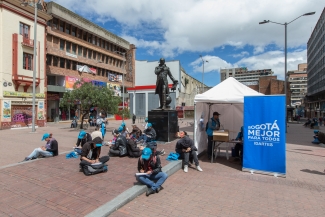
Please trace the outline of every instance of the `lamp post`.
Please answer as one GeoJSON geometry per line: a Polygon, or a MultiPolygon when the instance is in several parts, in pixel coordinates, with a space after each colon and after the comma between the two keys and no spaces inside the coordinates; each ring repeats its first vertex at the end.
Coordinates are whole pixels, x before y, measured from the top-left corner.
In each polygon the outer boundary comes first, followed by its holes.
{"type": "MultiPolygon", "coordinates": [[[[35,109],[35,104],[36,86],[35,82],[36,80],[36,67],[37,69],[36,59],[37,51],[36,53],[37,39],[37,6],[40,2],[40,0],[36,3],[36,2],[33,3],[34,9],[34,42],[33,61],[33,74],[32,95],[32,132],[35,132],[35,118],[36,114],[35,109]]],[[[21,6],[25,6],[24,7],[28,6],[28,2],[26,1],[22,3],[21,2],[21,6]]]]}
{"type": "Polygon", "coordinates": [[[202,61],[203,65],[202,79],[202,94],[204,91],[203,92],[204,89],[204,63],[209,61],[206,60],[206,61],[203,60],[202,55],[199,55],[202,61]]]}
{"type": "MultiPolygon", "coordinates": [[[[124,122],[124,99],[125,101],[124,96],[124,73],[122,75],[122,88],[123,92],[122,99],[123,100],[122,105],[122,112],[123,110],[122,115],[122,122],[124,122]]],[[[123,55],[124,60],[123,61],[123,65],[122,69],[123,67],[123,73],[124,71],[124,69],[126,65],[126,58],[125,56],[126,52],[113,51],[116,53],[123,55]]]]}
{"type": "Polygon", "coordinates": [[[286,132],[287,134],[287,25],[291,23],[299,18],[303,16],[313,15],[316,13],[314,12],[308,12],[310,13],[306,13],[302,15],[301,15],[298,17],[287,23],[288,22],[282,23],[274,22],[269,20],[265,20],[261,22],[259,22],[259,24],[274,23],[274,24],[283,25],[285,28],[285,67],[284,72],[285,82],[284,86],[285,98],[285,116],[286,132]]]}

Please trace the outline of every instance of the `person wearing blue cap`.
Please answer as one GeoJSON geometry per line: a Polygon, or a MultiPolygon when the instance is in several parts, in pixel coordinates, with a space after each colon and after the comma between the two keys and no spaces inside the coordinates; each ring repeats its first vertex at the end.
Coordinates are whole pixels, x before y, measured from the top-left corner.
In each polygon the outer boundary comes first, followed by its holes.
{"type": "Polygon", "coordinates": [[[152,124],[150,123],[147,124],[148,128],[147,129],[143,131],[143,133],[136,141],[136,142],[140,142],[142,140],[145,142],[150,142],[154,140],[155,140],[156,136],[156,132],[152,126],[152,124]]]}
{"type": "Polygon", "coordinates": [[[83,130],[81,131],[80,132],[78,136],[77,142],[75,146],[75,150],[79,155],[81,152],[81,151],[79,147],[80,145],[81,147],[82,148],[85,143],[91,141],[92,139],[91,135],[83,130]]]}
{"type": "Polygon", "coordinates": [[[48,133],[44,133],[41,141],[46,141],[46,145],[35,149],[34,150],[28,157],[24,157],[26,158],[22,161],[28,161],[42,156],[43,157],[50,157],[57,156],[58,154],[58,141],[57,143],[56,139],[52,138],[52,134],[48,133]]]}
{"type": "Polygon", "coordinates": [[[148,124],[148,118],[146,116],[145,121],[146,125],[145,126],[145,130],[149,127],[147,126],[148,124]]]}
{"type": "Polygon", "coordinates": [[[113,132],[113,135],[116,137],[115,144],[114,144],[110,147],[109,154],[112,156],[124,156],[128,154],[127,149],[127,141],[126,137],[122,136],[121,133],[123,129],[121,125],[117,131],[116,128],[113,132]]]}
{"type": "Polygon", "coordinates": [[[91,141],[84,144],[81,151],[80,157],[81,163],[80,161],[80,166],[92,164],[101,162],[102,163],[104,164],[105,163],[109,160],[109,156],[104,156],[100,158],[101,149],[102,145],[102,139],[98,137],[96,137],[91,141]]]}
{"type": "Polygon", "coordinates": [[[158,193],[163,189],[162,185],[168,177],[168,175],[164,172],[162,172],[161,167],[162,169],[160,158],[152,153],[152,150],[149,148],[145,148],[142,150],[142,154],[140,157],[138,161],[138,169],[139,173],[143,173],[140,175],[136,176],[138,181],[142,183],[143,184],[147,185],[148,189],[147,188],[146,196],[148,196],[151,194],[158,193]]]}

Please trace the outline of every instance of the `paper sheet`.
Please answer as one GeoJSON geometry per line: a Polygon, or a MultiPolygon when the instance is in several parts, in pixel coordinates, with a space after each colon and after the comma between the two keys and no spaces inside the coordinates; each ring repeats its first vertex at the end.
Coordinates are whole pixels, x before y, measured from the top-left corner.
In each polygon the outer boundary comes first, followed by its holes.
{"type": "Polygon", "coordinates": [[[137,173],[134,175],[138,176],[143,175],[147,175],[147,173],[137,173]]]}

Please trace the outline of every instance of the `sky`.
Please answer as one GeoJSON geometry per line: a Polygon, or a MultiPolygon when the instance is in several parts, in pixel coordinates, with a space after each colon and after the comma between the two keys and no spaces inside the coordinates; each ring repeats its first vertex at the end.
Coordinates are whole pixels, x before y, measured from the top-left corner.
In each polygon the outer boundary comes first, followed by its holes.
{"type": "Polygon", "coordinates": [[[301,15],[310,12],[317,12],[311,16],[303,16],[291,23],[287,27],[287,41],[288,53],[287,66],[288,70],[296,70],[299,63],[307,63],[307,42],[325,6],[325,0],[183,0],[69,0],[53,0],[57,3],[80,15],[113,33],[125,39],[136,46],[136,60],[158,61],[162,56],[167,60],[179,60],[182,66],[188,74],[210,86],[214,86],[220,82],[219,70],[223,68],[246,67],[250,70],[265,69],[272,69],[279,79],[284,80],[284,52],[285,30],[284,25],[270,23],[259,25],[260,21],[267,20],[280,23],[288,23],[301,15]],[[202,58],[205,62],[203,74],[202,58]]]}

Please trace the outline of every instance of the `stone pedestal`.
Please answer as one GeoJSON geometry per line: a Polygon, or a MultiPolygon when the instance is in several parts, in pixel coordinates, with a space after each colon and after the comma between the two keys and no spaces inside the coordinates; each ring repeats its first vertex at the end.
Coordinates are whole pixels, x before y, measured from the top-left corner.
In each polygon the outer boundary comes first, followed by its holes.
{"type": "Polygon", "coordinates": [[[156,140],[158,141],[162,141],[169,142],[175,139],[175,136],[179,129],[178,124],[178,120],[177,111],[175,110],[153,110],[148,112],[148,122],[152,124],[157,134],[156,140]]]}

